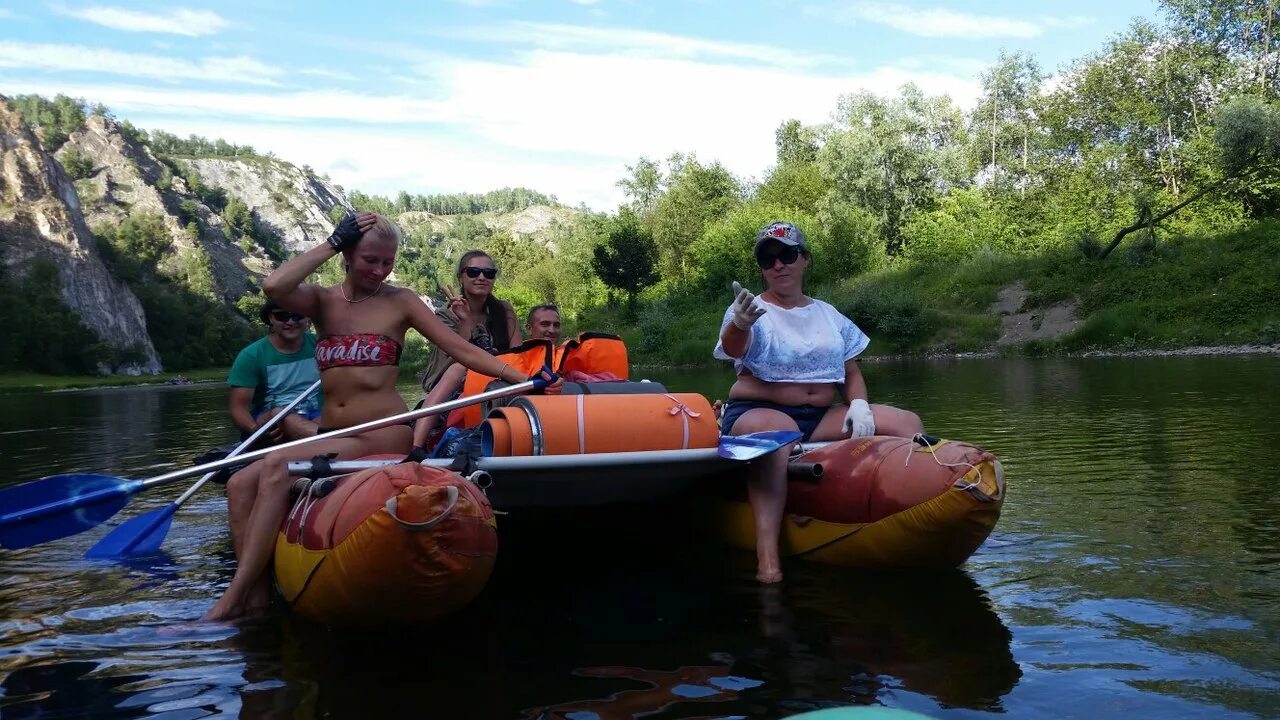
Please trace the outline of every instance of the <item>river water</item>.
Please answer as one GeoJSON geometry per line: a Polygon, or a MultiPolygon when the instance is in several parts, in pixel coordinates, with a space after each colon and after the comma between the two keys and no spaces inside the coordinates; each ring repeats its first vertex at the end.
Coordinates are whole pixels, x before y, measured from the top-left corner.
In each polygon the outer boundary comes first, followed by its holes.
{"type": "MultiPolygon", "coordinates": [[[[160,556],[126,564],[86,561],[80,556],[107,528],[22,551],[0,551],[0,717],[32,717],[441,717],[450,718],[777,717],[837,705],[886,705],[943,717],[1280,717],[1280,357],[941,360],[866,364],[873,400],[915,408],[933,433],[983,445],[1002,458],[1010,486],[1004,513],[989,541],[960,569],[944,573],[874,573],[793,562],[780,587],[761,588],[752,581],[754,558],[658,517],[628,524],[605,514],[508,518],[535,542],[503,542],[495,575],[477,603],[444,622],[385,632],[331,633],[280,612],[240,627],[196,622],[233,573],[220,490],[208,489],[182,509],[160,556]]],[[[202,385],[0,395],[0,453],[11,484],[55,473],[92,470],[139,478],[177,467],[211,445],[228,441],[221,386],[202,385]]],[[[646,372],[676,389],[722,395],[730,380],[727,372],[646,372]]],[[[134,498],[120,517],[163,506],[181,485],[134,498]]]]}

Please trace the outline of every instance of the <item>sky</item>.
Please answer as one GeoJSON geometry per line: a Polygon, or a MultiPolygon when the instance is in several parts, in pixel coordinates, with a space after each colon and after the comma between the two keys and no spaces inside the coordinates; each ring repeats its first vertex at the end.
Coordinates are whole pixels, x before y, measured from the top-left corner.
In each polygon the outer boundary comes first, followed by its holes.
{"type": "Polygon", "coordinates": [[[660,160],[676,152],[695,153],[702,162],[719,161],[744,180],[762,179],[774,160],[774,129],[789,118],[809,124],[829,121],[841,95],[864,90],[891,95],[906,81],[969,108],[980,94],[980,75],[1002,51],[1030,53],[1051,76],[1100,48],[1139,17],[1159,21],[1163,14],[1155,0],[1004,1],[704,0],[645,2],[638,0],[429,0],[419,3],[263,0],[199,3],[0,0],[0,94],[61,93],[105,104],[118,116],[144,128],[223,139],[326,173],[343,187],[377,194],[471,192],[521,185],[555,196],[565,204],[609,211],[624,199],[616,183],[641,156],[660,160]]]}

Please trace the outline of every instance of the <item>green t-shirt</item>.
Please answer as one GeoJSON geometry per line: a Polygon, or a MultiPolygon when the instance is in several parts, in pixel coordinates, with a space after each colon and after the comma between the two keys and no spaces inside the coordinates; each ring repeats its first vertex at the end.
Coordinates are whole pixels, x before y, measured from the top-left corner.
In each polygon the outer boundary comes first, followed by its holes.
{"type": "MultiPolygon", "coordinates": [[[[303,335],[301,348],[295,353],[282,353],[273,346],[267,336],[243,348],[233,363],[227,382],[234,387],[251,387],[255,390],[250,412],[255,416],[267,409],[285,406],[320,378],[315,359],[316,336],[308,332],[303,335]]],[[[318,413],[322,402],[321,393],[317,392],[296,407],[295,412],[311,415],[318,413]]]]}

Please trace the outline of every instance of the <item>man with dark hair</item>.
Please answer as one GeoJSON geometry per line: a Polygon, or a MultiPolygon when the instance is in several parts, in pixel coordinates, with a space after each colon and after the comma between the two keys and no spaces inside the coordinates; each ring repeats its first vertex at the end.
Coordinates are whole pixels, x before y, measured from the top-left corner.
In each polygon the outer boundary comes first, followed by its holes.
{"type": "MultiPolygon", "coordinates": [[[[301,315],[283,309],[272,300],[267,300],[258,315],[267,328],[267,335],[242,349],[233,363],[227,382],[231,387],[228,410],[233,423],[245,436],[253,432],[319,379],[319,373],[315,359],[316,338],[309,330],[309,320],[301,315]]],[[[273,443],[316,435],[318,426],[315,420],[320,416],[321,398],[318,391],[299,404],[289,416],[274,426],[266,435],[273,443]]]]}
{"type": "Polygon", "coordinates": [[[551,341],[553,345],[558,345],[561,339],[562,328],[560,315],[557,306],[553,304],[541,304],[533,307],[529,312],[526,323],[526,331],[529,339],[545,339],[551,341]]]}

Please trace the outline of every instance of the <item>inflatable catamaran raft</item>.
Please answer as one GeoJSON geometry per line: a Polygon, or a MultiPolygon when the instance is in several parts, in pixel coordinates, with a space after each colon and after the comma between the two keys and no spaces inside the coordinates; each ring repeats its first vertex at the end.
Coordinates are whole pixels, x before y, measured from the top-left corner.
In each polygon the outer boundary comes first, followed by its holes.
{"type": "MultiPolygon", "coordinates": [[[[656,392],[641,394],[526,396],[489,411],[481,430],[482,456],[406,463],[385,456],[346,462],[290,463],[290,471],[301,476],[298,498],[277,539],[275,566],[278,588],[297,612],[325,623],[418,621],[453,611],[477,595],[489,577],[497,550],[495,512],[542,507],[580,507],[623,502],[677,502],[709,506],[715,532],[734,545],[754,548],[750,506],[746,500],[744,475],[751,460],[789,445],[799,434],[766,433],[748,437],[719,436],[711,406],[700,394],[656,392]]],[[[987,537],[998,520],[1006,482],[1000,462],[988,452],[962,442],[922,438],[872,437],[797,446],[792,458],[782,549],[785,554],[838,565],[869,567],[945,567],[963,563],[987,537]]]]}

